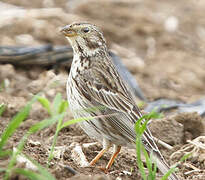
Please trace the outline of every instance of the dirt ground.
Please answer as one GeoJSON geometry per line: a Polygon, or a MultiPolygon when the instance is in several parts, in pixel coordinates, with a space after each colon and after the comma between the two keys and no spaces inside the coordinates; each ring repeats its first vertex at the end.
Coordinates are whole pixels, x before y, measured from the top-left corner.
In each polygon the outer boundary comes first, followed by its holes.
{"type": "MultiPolygon", "coordinates": [[[[199,99],[205,96],[205,62],[204,58],[205,28],[205,1],[201,0],[180,0],[155,1],[147,0],[113,0],[109,1],[87,0],[80,1],[68,0],[37,0],[33,1],[3,0],[2,2],[9,3],[16,6],[30,9],[37,8],[59,8],[49,15],[38,13],[31,15],[27,13],[25,17],[18,14],[13,17],[2,18],[3,25],[0,21],[0,45],[37,45],[50,43],[54,45],[68,45],[67,41],[59,32],[59,28],[74,21],[86,21],[94,23],[101,27],[107,40],[109,47],[122,58],[123,62],[134,75],[145,95],[150,101],[160,98],[168,98],[183,101],[189,103],[199,99]]],[[[74,157],[75,146],[80,146],[89,161],[101,150],[101,145],[95,141],[87,137],[83,131],[76,125],[62,129],[59,135],[57,143],[57,152],[61,154],[55,157],[49,170],[58,180],[71,179],[92,179],[96,180],[113,179],[140,179],[140,174],[137,168],[135,151],[124,147],[115,162],[108,174],[104,174],[98,167],[81,167],[74,157]],[[74,176],[66,166],[72,167],[78,173],[74,176]]],[[[198,146],[194,146],[191,140],[195,140],[204,144],[205,126],[204,119],[196,113],[175,114],[171,112],[165,115],[162,119],[154,120],[150,125],[154,136],[171,145],[173,149],[169,150],[159,145],[160,150],[169,164],[173,165],[182,157],[184,152],[194,152],[193,156],[180,165],[177,174],[181,179],[194,180],[205,180],[205,150],[198,146]]],[[[68,73],[63,71],[56,75],[53,70],[39,67],[26,68],[22,67],[15,67],[9,64],[0,65],[0,82],[5,82],[6,88],[0,92],[0,103],[4,103],[8,106],[0,121],[0,132],[2,133],[9,121],[31,98],[35,93],[42,92],[48,99],[52,100],[57,92],[61,93],[66,100],[66,93],[65,84],[68,73]],[[57,86],[50,86],[55,81],[59,81],[57,86]]],[[[48,150],[55,132],[55,125],[31,136],[25,146],[24,153],[36,160],[42,165],[46,165],[48,154],[48,150]]],[[[10,140],[7,146],[12,148],[16,146],[28,128],[35,123],[48,117],[47,113],[37,102],[33,107],[29,117],[10,140]]],[[[113,152],[109,151],[98,163],[97,166],[105,166],[113,152]]],[[[0,160],[0,166],[5,166],[9,160],[0,160]]],[[[65,120],[73,118],[69,113],[65,120]]],[[[14,175],[12,179],[21,178],[14,175]]]]}

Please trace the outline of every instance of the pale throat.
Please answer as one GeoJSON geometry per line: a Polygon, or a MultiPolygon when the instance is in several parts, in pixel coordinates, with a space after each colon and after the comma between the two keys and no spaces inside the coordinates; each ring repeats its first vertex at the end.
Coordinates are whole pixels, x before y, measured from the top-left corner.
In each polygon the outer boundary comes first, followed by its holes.
{"type": "Polygon", "coordinates": [[[74,53],[72,64],[71,69],[72,67],[72,71],[69,72],[72,72],[72,77],[74,78],[80,73],[77,71],[82,71],[86,68],[85,67],[89,65],[88,62],[88,61],[84,63],[83,64],[81,60],[82,56],[80,54],[76,53],[74,53]]]}
{"type": "Polygon", "coordinates": [[[73,60],[71,68],[72,68],[72,77],[75,78],[79,73],[79,71],[83,71],[85,68],[87,69],[89,65],[89,61],[87,61],[84,60],[89,59],[94,56],[98,56],[103,53],[102,52],[106,54],[107,50],[106,45],[99,41],[98,42],[98,46],[95,47],[97,48],[89,48],[83,40],[81,41],[76,41],[76,39],[73,39],[67,38],[71,45],[73,49],[73,60]]]}

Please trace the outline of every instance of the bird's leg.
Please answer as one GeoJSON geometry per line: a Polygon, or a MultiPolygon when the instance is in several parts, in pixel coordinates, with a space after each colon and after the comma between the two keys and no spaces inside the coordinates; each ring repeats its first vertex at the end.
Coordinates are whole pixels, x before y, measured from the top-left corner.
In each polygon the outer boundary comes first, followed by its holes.
{"type": "Polygon", "coordinates": [[[108,151],[111,146],[110,141],[104,138],[103,141],[103,148],[91,162],[90,161],[90,166],[94,165],[101,157],[106,151],[108,151]]]}
{"type": "Polygon", "coordinates": [[[110,168],[111,167],[113,163],[115,158],[116,158],[119,153],[121,149],[121,146],[114,145],[113,149],[114,149],[113,153],[105,169],[103,170],[107,173],[110,168]]]}

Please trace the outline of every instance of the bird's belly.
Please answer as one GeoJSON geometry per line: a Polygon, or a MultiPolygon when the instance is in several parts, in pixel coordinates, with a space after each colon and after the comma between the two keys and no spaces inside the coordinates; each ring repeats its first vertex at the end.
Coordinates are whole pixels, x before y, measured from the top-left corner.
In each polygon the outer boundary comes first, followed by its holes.
{"type": "MultiPolygon", "coordinates": [[[[89,112],[88,112],[85,110],[89,108],[82,100],[82,98],[80,94],[77,90],[76,88],[71,88],[75,86],[72,85],[72,80],[71,82],[69,78],[68,80],[67,85],[67,97],[69,105],[69,107],[75,119],[80,118],[86,117],[90,117],[91,116],[89,112]]],[[[91,120],[86,120],[78,123],[82,129],[83,129],[86,134],[92,138],[93,138],[97,139],[102,140],[102,134],[92,125],[98,123],[98,120],[93,119],[91,120]],[[92,121],[92,123],[88,122],[91,121],[92,121]]]]}
{"type": "MultiPolygon", "coordinates": [[[[125,137],[123,139],[121,134],[117,133],[120,130],[116,127],[110,126],[110,130],[105,129],[106,126],[101,118],[95,118],[97,119],[86,120],[78,123],[87,135],[100,141],[104,138],[108,139],[110,141],[114,144],[120,145],[123,146],[128,146],[129,148],[131,140],[130,139],[125,137]]],[[[77,88],[72,88],[74,87],[71,81],[68,80],[67,87],[67,95],[69,106],[70,109],[74,117],[74,118],[78,118],[89,117],[99,115],[107,115],[110,113],[102,114],[104,113],[100,111],[93,113],[96,115],[94,115],[88,111],[84,110],[87,109],[92,108],[90,104],[86,104],[86,101],[83,101],[83,97],[81,97],[81,95],[77,90],[77,88]]],[[[116,122],[121,119],[125,115],[123,114],[119,114],[118,116],[114,117],[116,122]]],[[[104,120],[109,121],[109,118],[105,118],[104,120]]],[[[134,127],[130,127],[133,128],[134,130],[134,127]]],[[[95,105],[92,106],[95,107],[95,105]]]]}

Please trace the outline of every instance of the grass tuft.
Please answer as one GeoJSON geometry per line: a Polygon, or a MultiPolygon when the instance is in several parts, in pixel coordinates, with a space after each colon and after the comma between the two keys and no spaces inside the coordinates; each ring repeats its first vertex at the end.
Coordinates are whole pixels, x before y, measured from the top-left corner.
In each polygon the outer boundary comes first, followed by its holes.
{"type": "Polygon", "coordinates": [[[2,151],[3,147],[6,143],[8,140],[10,136],[12,136],[15,131],[20,125],[22,122],[23,121],[27,118],[31,109],[32,104],[36,101],[37,97],[38,96],[34,96],[34,98],[28,103],[27,104],[16,116],[14,116],[8,125],[6,129],[2,134],[0,138],[0,152],[2,151]]]}
{"type": "MultiPolygon", "coordinates": [[[[149,120],[151,119],[155,119],[161,117],[161,114],[158,113],[154,111],[153,111],[149,113],[145,115],[144,115],[137,121],[135,125],[136,139],[136,145],[137,163],[138,167],[143,180],[155,180],[156,178],[157,168],[156,164],[152,162],[152,158],[151,157],[152,155],[149,156],[149,155],[144,146],[142,142],[142,136],[144,132],[145,131],[149,120]],[[146,164],[148,171],[148,175],[146,175],[144,165],[142,161],[142,154],[144,155],[146,164]]],[[[175,170],[176,172],[176,166],[172,168],[160,179],[162,180],[166,180],[175,170]]]]}
{"type": "Polygon", "coordinates": [[[0,115],[1,117],[3,113],[6,109],[6,105],[3,103],[1,103],[0,106],[0,115]]]}

